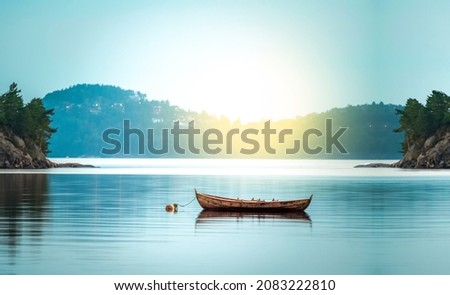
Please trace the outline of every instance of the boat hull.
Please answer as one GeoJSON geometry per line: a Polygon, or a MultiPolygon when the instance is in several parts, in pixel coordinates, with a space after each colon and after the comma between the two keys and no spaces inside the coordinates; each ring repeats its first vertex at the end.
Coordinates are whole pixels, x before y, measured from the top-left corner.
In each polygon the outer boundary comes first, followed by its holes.
{"type": "Polygon", "coordinates": [[[281,212],[304,211],[309,205],[312,199],[312,195],[307,199],[284,201],[274,201],[252,200],[245,200],[228,198],[202,193],[195,191],[197,200],[201,207],[207,210],[229,211],[264,212],[281,212]]]}

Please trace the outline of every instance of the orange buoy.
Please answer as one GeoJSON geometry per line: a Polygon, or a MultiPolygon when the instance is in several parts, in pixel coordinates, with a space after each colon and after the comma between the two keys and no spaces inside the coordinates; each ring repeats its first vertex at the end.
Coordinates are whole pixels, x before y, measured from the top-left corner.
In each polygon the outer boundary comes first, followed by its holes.
{"type": "Polygon", "coordinates": [[[178,205],[174,203],[172,204],[165,205],[167,206],[165,208],[166,212],[177,212],[178,208],[178,205]]]}

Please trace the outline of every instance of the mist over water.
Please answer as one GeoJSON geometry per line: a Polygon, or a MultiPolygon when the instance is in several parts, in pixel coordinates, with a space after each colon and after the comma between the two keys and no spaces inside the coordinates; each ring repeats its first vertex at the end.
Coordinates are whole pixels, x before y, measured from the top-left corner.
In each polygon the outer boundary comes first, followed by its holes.
{"type": "Polygon", "coordinates": [[[90,159],[84,160],[101,168],[92,169],[58,169],[34,171],[0,171],[0,274],[450,274],[450,172],[444,171],[352,168],[359,161],[237,160],[117,160],[90,159]],[[304,198],[314,193],[313,202],[304,214],[220,214],[204,212],[195,201],[175,214],[169,214],[163,210],[167,203],[186,204],[194,198],[194,188],[203,192],[241,198],[286,199],[304,198]]]}

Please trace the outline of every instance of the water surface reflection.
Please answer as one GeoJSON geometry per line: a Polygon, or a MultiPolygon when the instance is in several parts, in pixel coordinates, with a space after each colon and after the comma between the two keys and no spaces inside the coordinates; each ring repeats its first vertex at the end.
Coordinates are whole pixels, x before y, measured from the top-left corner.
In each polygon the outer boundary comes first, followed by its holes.
{"type": "Polygon", "coordinates": [[[2,174],[0,178],[0,245],[5,245],[8,252],[9,264],[14,264],[17,253],[17,247],[22,243],[39,244],[43,233],[43,225],[49,217],[48,206],[48,180],[46,174],[40,174],[36,175],[30,174],[2,174]]]}
{"type": "Polygon", "coordinates": [[[26,174],[0,173],[0,274],[434,274],[450,274],[450,179],[434,174],[428,176],[414,177],[399,175],[395,177],[341,177],[339,171],[333,176],[186,175],[104,174],[81,174],[75,174],[26,174]],[[213,193],[234,196],[288,199],[313,193],[316,197],[306,213],[292,214],[226,213],[203,211],[197,202],[181,208],[177,214],[168,214],[163,208],[169,203],[185,204],[192,200],[194,187],[213,193]]]}
{"type": "Polygon", "coordinates": [[[307,213],[303,211],[293,212],[283,212],[279,213],[273,212],[268,213],[262,212],[242,212],[222,211],[206,210],[202,210],[199,214],[196,220],[196,224],[216,222],[219,221],[232,221],[259,220],[284,220],[282,219],[290,220],[294,222],[305,223],[312,224],[310,217],[307,213]]]}

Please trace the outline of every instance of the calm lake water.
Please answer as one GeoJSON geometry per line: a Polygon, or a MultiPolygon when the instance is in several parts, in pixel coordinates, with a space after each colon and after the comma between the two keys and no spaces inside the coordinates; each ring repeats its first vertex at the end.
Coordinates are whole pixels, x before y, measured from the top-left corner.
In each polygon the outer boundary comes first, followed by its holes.
{"type": "Polygon", "coordinates": [[[35,171],[0,171],[0,274],[450,274],[450,171],[422,171],[389,169],[351,168],[360,161],[222,160],[73,160],[92,163],[102,168],[88,169],[58,169],[35,171]],[[187,204],[194,198],[194,187],[203,192],[241,198],[287,199],[304,198],[314,193],[314,199],[306,214],[269,215],[215,214],[202,212],[196,201],[173,214],[165,212],[164,207],[169,203],[187,204]]]}

